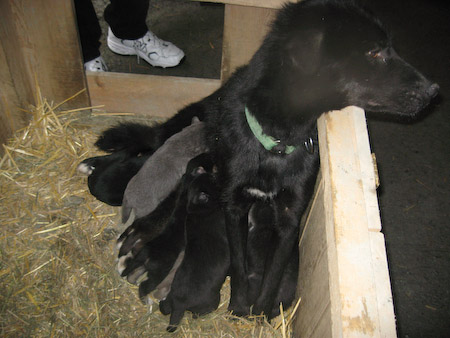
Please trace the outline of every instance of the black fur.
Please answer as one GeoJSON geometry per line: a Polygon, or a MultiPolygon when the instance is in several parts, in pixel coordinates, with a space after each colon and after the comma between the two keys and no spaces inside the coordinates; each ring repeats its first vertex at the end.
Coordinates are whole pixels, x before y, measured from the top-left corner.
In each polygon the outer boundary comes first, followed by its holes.
{"type": "Polygon", "coordinates": [[[123,195],[129,181],[139,170],[150,156],[148,153],[135,155],[131,154],[128,150],[122,150],[108,155],[100,156],[89,158],[81,162],[78,166],[78,170],[83,173],[88,175],[88,186],[91,194],[99,200],[107,204],[114,206],[118,206],[122,205],[123,195]]]}
{"type": "Polygon", "coordinates": [[[170,333],[175,331],[186,310],[193,312],[195,316],[203,315],[216,309],[220,301],[220,290],[228,271],[230,259],[223,212],[220,207],[219,199],[220,195],[219,188],[213,174],[205,172],[204,168],[200,167],[193,171],[194,178],[188,189],[188,197],[186,225],[186,246],[184,259],[175,275],[171,290],[166,299],[160,302],[160,309],[163,314],[171,314],[170,323],[167,329],[170,333]]]}
{"type": "MultiPolygon", "coordinates": [[[[266,265],[270,264],[271,260],[270,256],[273,251],[272,244],[273,243],[272,236],[274,236],[273,225],[277,223],[275,210],[272,201],[256,201],[249,210],[248,219],[248,232],[246,254],[246,265],[249,289],[248,290],[248,300],[250,304],[254,304],[260,293],[266,265]]],[[[290,307],[294,299],[297,285],[299,254],[298,246],[295,245],[290,255],[289,261],[284,271],[283,275],[274,304],[272,312],[267,314],[268,320],[280,314],[280,302],[285,310],[290,307]]]]}
{"type": "Polygon", "coordinates": [[[97,140],[95,146],[101,150],[111,153],[125,150],[132,155],[137,156],[144,148],[147,153],[153,153],[160,145],[156,147],[153,145],[158,144],[158,140],[162,136],[158,133],[157,133],[155,128],[150,126],[132,122],[124,122],[126,123],[121,123],[112,128],[105,130],[97,140]]]}
{"type": "Polygon", "coordinates": [[[185,220],[187,215],[186,206],[188,202],[188,190],[193,177],[190,173],[200,165],[211,172],[213,167],[211,157],[207,154],[202,154],[189,161],[186,171],[177,189],[170,194],[153,212],[146,216],[135,220],[118,239],[119,259],[118,269],[122,277],[127,277],[131,282],[135,282],[141,275],[147,272],[147,279],[139,285],[139,294],[142,299],[162,282],[172,268],[178,256],[185,246],[185,220]]]}
{"type": "Polygon", "coordinates": [[[95,146],[99,149],[112,154],[94,157],[83,160],[78,166],[78,171],[88,175],[88,186],[91,194],[99,200],[107,204],[114,206],[121,206],[123,200],[124,192],[130,179],[136,174],[150,156],[156,150],[153,146],[159,137],[155,132],[154,128],[149,126],[136,123],[122,123],[112,128],[105,130],[97,140],[95,146]],[[155,134],[152,140],[148,138],[155,134]]]}
{"type": "Polygon", "coordinates": [[[182,110],[168,122],[146,132],[152,148],[156,149],[174,130],[184,128],[190,120],[199,111],[205,112],[207,142],[214,155],[220,175],[219,182],[223,187],[222,198],[231,257],[231,298],[229,309],[239,315],[247,315],[252,304],[254,313],[263,313],[270,316],[274,309],[282,278],[298,240],[298,224],[311,196],[319,165],[317,141],[316,120],[322,113],[354,105],[376,114],[388,114],[409,119],[415,118],[437,93],[439,88],[398,56],[391,45],[391,40],[378,21],[352,1],[322,0],[307,0],[287,5],[280,11],[267,37],[248,65],[237,70],[227,83],[209,97],[182,110]],[[263,279],[255,301],[248,298],[249,285],[246,262],[247,216],[250,206],[260,199],[270,199],[277,218],[272,231],[270,260],[266,261],[263,279]],[[255,117],[265,134],[273,136],[283,145],[296,145],[296,150],[290,154],[278,154],[266,150],[251,132],[244,113],[246,106],[255,117]],[[310,139],[317,145],[312,150],[302,145],[310,139]]]}

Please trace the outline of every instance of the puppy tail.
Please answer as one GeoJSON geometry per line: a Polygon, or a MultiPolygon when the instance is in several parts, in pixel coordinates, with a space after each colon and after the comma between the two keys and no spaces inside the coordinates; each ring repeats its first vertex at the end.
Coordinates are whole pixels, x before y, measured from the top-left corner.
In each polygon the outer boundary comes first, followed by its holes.
{"type": "Polygon", "coordinates": [[[154,152],[170,137],[183,129],[193,123],[204,120],[205,116],[205,106],[203,101],[192,104],[186,107],[164,123],[158,124],[152,126],[130,122],[121,123],[104,131],[98,139],[95,144],[99,149],[111,153],[123,150],[127,151],[131,155],[136,155],[142,153],[150,155],[154,152]]]}
{"type": "Polygon", "coordinates": [[[95,146],[104,151],[112,153],[124,150],[131,155],[136,155],[140,153],[152,153],[162,144],[160,140],[160,125],[152,126],[130,122],[121,123],[104,131],[96,141],[95,146]]]}

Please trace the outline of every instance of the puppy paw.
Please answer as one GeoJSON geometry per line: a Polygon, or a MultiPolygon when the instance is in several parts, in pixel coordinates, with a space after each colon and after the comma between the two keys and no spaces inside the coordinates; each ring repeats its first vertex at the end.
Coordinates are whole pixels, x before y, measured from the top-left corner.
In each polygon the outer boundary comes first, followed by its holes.
{"type": "Polygon", "coordinates": [[[228,311],[230,311],[232,315],[240,317],[246,317],[250,315],[250,307],[246,305],[240,304],[232,304],[230,303],[228,307],[228,311]]]}
{"type": "Polygon", "coordinates": [[[122,273],[126,270],[127,264],[127,260],[128,260],[133,257],[133,256],[131,252],[130,252],[125,255],[119,257],[117,265],[117,270],[121,276],[123,276],[122,273]]]}
{"type": "Polygon", "coordinates": [[[120,257],[124,256],[131,252],[133,256],[134,256],[144,248],[147,243],[155,237],[154,233],[151,226],[149,228],[149,224],[142,219],[137,219],[121,234],[117,241],[117,249],[120,257]]]}
{"type": "Polygon", "coordinates": [[[124,255],[119,255],[117,263],[117,271],[121,277],[126,277],[128,282],[138,285],[144,280],[147,270],[145,264],[148,258],[148,254],[145,250],[141,250],[136,256],[131,251],[124,255]]]}
{"type": "Polygon", "coordinates": [[[177,326],[173,325],[168,325],[166,329],[168,333],[169,332],[172,333],[176,331],[177,330],[177,326]]]}
{"type": "Polygon", "coordinates": [[[95,169],[95,167],[89,160],[91,159],[89,159],[80,163],[77,167],[77,171],[80,172],[80,173],[88,176],[92,174],[95,169]]]}
{"type": "Polygon", "coordinates": [[[261,316],[261,318],[266,317],[268,321],[275,317],[273,314],[274,314],[273,309],[273,307],[267,304],[264,304],[264,302],[258,301],[253,305],[252,310],[252,314],[257,316],[261,316]]]}

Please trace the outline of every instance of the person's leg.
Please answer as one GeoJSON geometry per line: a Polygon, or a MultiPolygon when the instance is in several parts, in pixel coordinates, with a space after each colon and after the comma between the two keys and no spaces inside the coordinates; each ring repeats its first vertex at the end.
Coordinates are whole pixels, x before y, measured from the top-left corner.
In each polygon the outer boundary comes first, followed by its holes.
{"type": "Polygon", "coordinates": [[[91,0],[75,0],[74,2],[75,6],[78,28],[82,49],[83,58],[84,62],[87,62],[101,55],[99,49],[100,45],[101,29],[93,6],[91,0]]]}
{"type": "Polygon", "coordinates": [[[151,65],[165,68],[177,66],[184,57],[183,51],[170,42],[165,41],[160,39],[147,28],[146,19],[149,6],[149,0],[111,0],[104,13],[105,19],[109,25],[107,42],[109,49],[118,54],[125,55],[135,55],[143,59],[151,65]]]}
{"type": "Polygon", "coordinates": [[[149,0],[111,0],[109,5],[106,8],[104,12],[104,17],[109,26],[116,37],[121,39],[134,40],[141,38],[147,33],[148,29],[146,23],[146,19],[149,6],[149,0]]]}

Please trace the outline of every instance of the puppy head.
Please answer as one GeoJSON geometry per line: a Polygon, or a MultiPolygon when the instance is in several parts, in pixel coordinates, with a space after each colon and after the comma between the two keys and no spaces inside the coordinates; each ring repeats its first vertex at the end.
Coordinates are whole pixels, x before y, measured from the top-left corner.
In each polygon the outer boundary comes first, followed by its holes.
{"type": "Polygon", "coordinates": [[[205,171],[203,167],[199,167],[194,169],[194,173],[195,177],[190,184],[188,190],[188,198],[187,209],[188,213],[193,214],[207,213],[214,209],[218,207],[218,202],[219,192],[216,181],[214,175],[205,171]]]}

